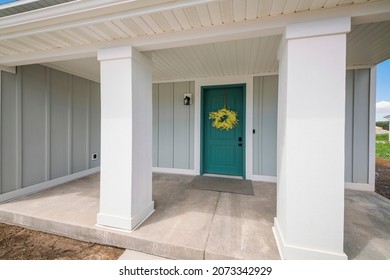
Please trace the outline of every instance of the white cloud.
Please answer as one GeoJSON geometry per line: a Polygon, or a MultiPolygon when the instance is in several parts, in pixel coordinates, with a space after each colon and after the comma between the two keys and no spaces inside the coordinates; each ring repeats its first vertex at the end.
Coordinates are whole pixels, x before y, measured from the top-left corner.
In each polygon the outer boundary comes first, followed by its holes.
{"type": "Polygon", "coordinates": [[[381,101],[376,103],[376,120],[386,120],[382,117],[389,115],[390,115],[390,102],[386,101],[381,101]]]}

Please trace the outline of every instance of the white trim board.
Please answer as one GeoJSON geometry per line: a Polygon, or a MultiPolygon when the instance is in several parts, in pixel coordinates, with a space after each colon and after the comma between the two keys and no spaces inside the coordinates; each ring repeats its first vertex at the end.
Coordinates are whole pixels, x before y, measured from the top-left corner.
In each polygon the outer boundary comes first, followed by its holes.
{"type": "Polygon", "coordinates": [[[200,175],[198,174],[200,173],[193,169],[185,169],[169,168],[153,167],[152,170],[153,173],[158,173],[171,174],[188,175],[195,175],[193,176],[200,175]]]}
{"type": "MultiPolygon", "coordinates": [[[[376,123],[376,85],[377,73],[376,66],[372,66],[370,70],[370,86],[369,99],[370,97],[369,104],[369,138],[368,155],[369,159],[368,168],[368,182],[370,186],[375,186],[375,178],[376,146],[376,127],[375,129],[376,123]]],[[[374,192],[375,187],[371,188],[374,192]]]]}
{"type": "Polygon", "coordinates": [[[347,260],[348,256],[344,253],[322,251],[314,249],[301,247],[297,246],[293,246],[286,243],[279,226],[277,218],[274,218],[274,225],[272,229],[277,245],[280,256],[282,260],[290,259],[303,260],[347,260]]]}
{"type": "Polygon", "coordinates": [[[358,191],[364,191],[373,192],[375,191],[375,187],[376,186],[365,183],[357,183],[345,182],[345,189],[353,190],[358,191]]]}
{"type": "Polygon", "coordinates": [[[84,177],[100,172],[100,167],[90,169],[86,170],[76,173],[65,176],[51,180],[27,187],[13,191],[5,193],[0,195],[0,203],[18,198],[24,196],[25,196],[44,190],[63,184],[84,177]]]}
{"type": "Polygon", "coordinates": [[[253,181],[263,182],[276,183],[277,183],[277,178],[276,176],[272,176],[256,175],[252,175],[249,179],[253,181]]]}

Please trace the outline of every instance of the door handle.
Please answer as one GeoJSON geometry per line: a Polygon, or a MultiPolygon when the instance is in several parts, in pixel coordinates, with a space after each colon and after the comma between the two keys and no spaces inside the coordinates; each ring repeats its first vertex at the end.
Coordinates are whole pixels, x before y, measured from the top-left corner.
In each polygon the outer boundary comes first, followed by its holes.
{"type": "Polygon", "coordinates": [[[242,143],[239,143],[238,146],[241,147],[242,147],[242,143]]]}
{"type": "Polygon", "coordinates": [[[239,137],[238,140],[240,142],[242,142],[242,137],[239,137]]]}

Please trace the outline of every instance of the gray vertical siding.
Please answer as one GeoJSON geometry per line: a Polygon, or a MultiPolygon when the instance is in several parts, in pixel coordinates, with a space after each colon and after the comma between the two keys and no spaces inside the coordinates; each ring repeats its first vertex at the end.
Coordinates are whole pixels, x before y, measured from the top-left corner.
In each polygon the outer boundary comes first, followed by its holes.
{"type": "Polygon", "coordinates": [[[18,137],[18,108],[17,83],[16,75],[4,72],[1,72],[1,151],[1,181],[0,187],[1,193],[9,192],[18,188],[19,180],[18,166],[19,162],[18,156],[19,152],[18,137]]]}
{"type": "Polygon", "coordinates": [[[46,77],[47,68],[39,65],[27,66],[22,68],[22,84],[21,88],[22,94],[22,187],[33,185],[42,182],[46,180],[46,147],[47,143],[46,138],[47,133],[46,128],[46,102],[47,104],[46,95],[47,88],[46,77]]]}
{"type": "Polygon", "coordinates": [[[278,86],[278,76],[265,76],[261,77],[254,77],[253,116],[253,128],[255,129],[255,133],[253,136],[253,175],[276,176],[276,165],[277,123],[277,108],[278,86]]]}
{"type": "Polygon", "coordinates": [[[70,112],[69,111],[69,100],[71,92],[70,83],[70,77],[68,74],[55,70],[51,70],[50,73],[51,105],[50,103],[51,108],[50,137],[51,135],[50,144],[50,150],[51,179],[58,178],[70,174],[68,169],[70,157],[68,151],[68,142],[69,134],[68,125],[70,112]]]}
{"type": "Polygon", "coordinates": [[[89,81],[85,79],[79,77],[73,76],[72,79],[72,172],[75,173],[84,170],[88,169],[89,161],[89,137],[88,139],[89,129],[88,125],[89,121],[89,87],[88,85],[89,81]]]}
{"type": "Polygon", "coordinates": [[[5,193],[91,168],[100,166],[100,159],[92,162],[91,153],[100,153],[100,87],[97,83],[39,65],[17,67],[17,75],[0,71],[0,105],[0,134],[1,138],[0,145],[0,194],[5,193]]]}
{"type": "Polygon", "coordinates": [[[355,183],[368,183],[369,151],[369,119],[370,97],[370,69],[360,69],[347,71],[346,82],[346,115],[345,138],[345,181],[355,183]]]}
{"type": "Polygon", "coordinates": [[[184,93],[191,93],[194,101],[194,82],[177,82],[173,83],[167,83],[153,84],[153,167],[185,169],[193,169],[194,133],[194,103],[189,106],[183,105],[184,93]]]}
{"type": "Polygon", "coordinates": [[[89,168],[94,168],[100,166],[100,137],[101,133],[100,128],[101,113],[100,108],[100,84],[90,81],[89,84],[89,143],[89,155],[88,153],[89,161],[89,168]],[[91,156],[95,153],[99,154],[97,160],[92,160],[91,156]]]}

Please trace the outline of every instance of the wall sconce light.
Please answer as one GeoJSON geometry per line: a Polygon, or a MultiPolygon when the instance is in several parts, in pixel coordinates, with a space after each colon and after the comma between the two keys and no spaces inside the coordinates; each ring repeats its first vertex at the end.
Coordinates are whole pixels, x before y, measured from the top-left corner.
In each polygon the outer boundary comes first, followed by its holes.
{"type": "Polygon", "coordinates": [[[187,93],[185,94],[184,95],[184,105],[191,105],[192,103],[192,94],[188,93],[187,93]]]}

